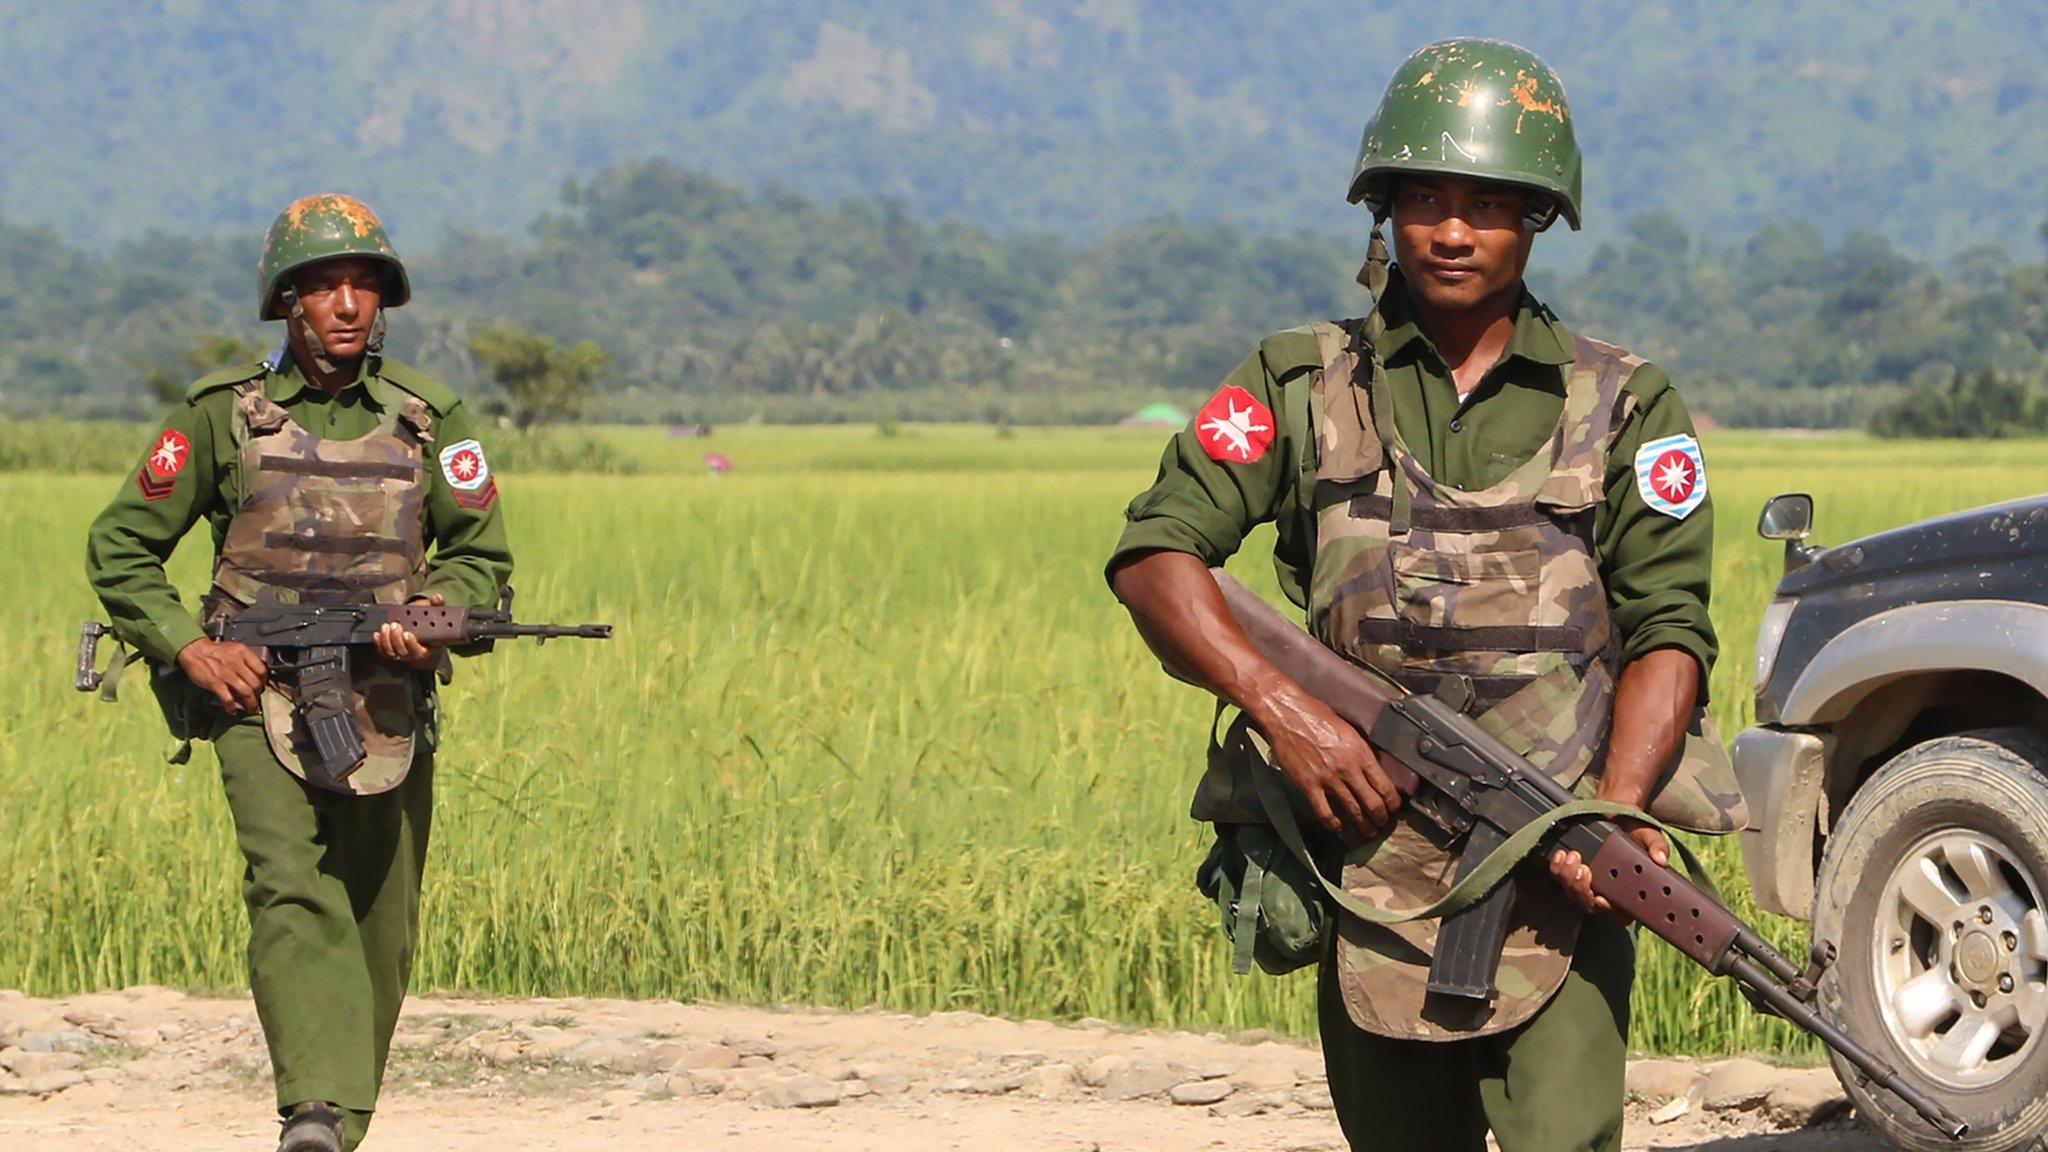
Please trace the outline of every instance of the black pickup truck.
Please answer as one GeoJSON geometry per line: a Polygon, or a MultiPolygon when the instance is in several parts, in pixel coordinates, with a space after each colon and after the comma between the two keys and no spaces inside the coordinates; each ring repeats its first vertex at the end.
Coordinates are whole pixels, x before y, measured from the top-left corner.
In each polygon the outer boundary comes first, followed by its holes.
{"type": "MultiPolygon", "coordinates": [[[[1972,1150],[2041,1149],[2048,1126],[2048,651],[2048,496],[1958,513],[1823,549],[1806,543],[1815,511],[1810,496],[1787,495],[1766,503],[1758,532],[1786,544],[1786,572],[1759,628],[1755,682],[1757,724],[1737,736],[1733,756],[1752,821],[1741,837],[1746,867],[1757,899],[1768,910],[1811,920],[1815,937],[1836,942],[1840,957],[1821,984],[1822,1002],[1859,1037],[1972,1124],[1963,1146],[1972,1150]]],[[[1954,1148],[1887,1095],[1869,1093],[1838,1062],[1837,1070],[1862,1116],[1899,1148],[1954,1148]]]]}

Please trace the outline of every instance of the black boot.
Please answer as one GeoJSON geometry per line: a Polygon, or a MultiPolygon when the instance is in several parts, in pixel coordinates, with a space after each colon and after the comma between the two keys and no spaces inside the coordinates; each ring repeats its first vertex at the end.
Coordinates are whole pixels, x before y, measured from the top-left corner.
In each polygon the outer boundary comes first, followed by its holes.
{"type": "Polygon", "coordinates": [[[283,1122],[278,1152],[342,1152],[344,1116],[328,1102],[308,1102],[292,1106],[288,1117],[283,1122]]]}

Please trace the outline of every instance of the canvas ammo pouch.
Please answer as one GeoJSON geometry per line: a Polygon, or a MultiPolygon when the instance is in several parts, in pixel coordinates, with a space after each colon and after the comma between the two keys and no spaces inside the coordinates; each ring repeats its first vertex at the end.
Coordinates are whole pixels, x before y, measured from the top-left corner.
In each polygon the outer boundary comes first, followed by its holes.
{"type": "MultiPolygon", "coordinates": [[[[1197,890],[1217,904],[1225,934],[1233,946],[1232,971],[1246,975],[1254,963],[1268,974],[1281,975],[1318,962],[1323,954],[1333,916],[1328,897],[1308,865],[1294,855],[1266,819],[1251,773],[1272,770],[1263,743],[1244,715],[1236,716],[1220,738],[1212,728],[1207,767],[1190,815],[1213,825],[1216,839],[1196,875],[1197,890]]],[[[1323,864],[1334,872],[1335,858],[1323,864]]]]}
{"type": "Polygon", "coordinates": [[[174,756],[179,763],[189,756],[189,741],[210,736],[208,708],[210,703],[177,666],[149,664],[149,689],[159,708],[172,737],[181,743],[179,750],[174,756]]]}
{"type": "Polygon", "coordinates": [[[130,666],[141,663],[148,680],[148,688],[175,743],[167,758],[168,763],[182,765],[190,760],[192,741],[212,736],[212,725],[222,714],[208,697],[196,689],[181,669],[173,663],[160,663],[147,659],[138,651],[129,651],[125,643],[117,641],[117,652],[101,679],[97,692],[99,700],[114,703],[130,666]]]}
{"type": "Polygon", "coordinates": [[[1268,974],[1281,975],[1318,962],[1325,948],[1331,911],[1318,883],[1268,824],[1237,824],[1216,826],[1217,838],[1197,875],[1197,887],[1218,905],[1225,935],[1233,944],[1232,972],[1246,974],[1254,963],[1268,974]]]}

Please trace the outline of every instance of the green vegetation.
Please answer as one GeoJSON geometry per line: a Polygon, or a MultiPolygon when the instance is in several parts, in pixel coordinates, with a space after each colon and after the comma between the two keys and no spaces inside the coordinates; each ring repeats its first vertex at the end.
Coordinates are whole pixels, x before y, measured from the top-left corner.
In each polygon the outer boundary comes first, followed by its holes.
{"type": "Polygon", "coordinates": [[[139,373],[150,396],[161,406],[174,405],[184,398],[191,383],[198,377],[219,366],[254,362],[261,355],[255,344],[239,336],[214,333],[200,336],[193,344],[169,361],[152,363],[142,356],[131,357],[130,363],[139,373]]]}
{"type": "Polygon", "coordinates": [[[1869,426],[1875,434],[1887,437],[1931,437],[1965,439],[2011,439],[2032,436],[2048,430],[2048,398],[2035,383],[2005,377],[1989,370],[1968,374],[1950,372],[1947,380],[1929,379],[1920,382],[1901,398],[1875,413],[1869,426]]]}
{"type": "MultiPolygon", "coordinates": [[[[564,188],[560,211],[538,217],[526,242],[461,231],[436,249],[408,249],[418,297],[392,316],[392,349],[521,425],[572,418],[583,407],[607,419],[653,422],[969,421],[1056,424],[1112,422],[1152,402],[1195,406],[1268,331],[1362,310],[1357,240],[1155,220],[1114,230],[1080,247],[1045,234],[997,235],[955,222],[920,223],[893,200],[814,201],[783,190],[754,194],[659,161],[623,165],[564,188]]],[[[1662,214],[1637,217],[1578,273],[1546,261],[1556,236],[1539,241],[1534,286],[1569,323],[1657,360],[1673,373],[1692,408],[1728,425],[1851,426],[1911,388],[1989,370],[2023,382],[2048,376],[2048,267],[1995,248],[1973,249],[1943,268],[1908,257],[1881,237],[1860,232],[1831,247],[1814,226],[1768,225],[1741,242],[1721,247],[1662,214]]],[[[14,415],[143,416],[159,409],[178,374],[253,356],[254,340],[276,340],[247,317],[255,233],[231,242],[148,237],[98,258],[42,230],[0,226],[0,410],[14,415]]]]}
{"type": "Polygon", "coordinates": [[[599,377],[610,363],[611,355],[593,342],[582,341],[566,348],[545,337],[519,328],[489,326],[477,329],[469,338],[469,351],[482,365],[503,399],[503,406],[512,426],[524,434],[542,423],[572,422],[581,418],[599,377]]]}
{"type": "MultiPolygon", "coordinates": [[[[499,462],[520,559],[520,602],[539,615],[615,622],[620,638],[606,645],[518,647],[461,663],[449,695],[417,986],[427,988],[944,1008],[1208,1027],[1312,1028],[1311,981],[1233,978],[1210,910],[1188,883],[1206,845],[1185,814],[1209,710],[1198,694],[1161,674],[1100,582],[1122,503],[1151,477],[1158,431],[908,426],[885,438],[872,427],[719,430],[709,439],[675,440],[656,429],[597,430],[637,476],[547,475],[499,462]],[[736,462],[727,479],[701,475],[707,450],[736,462]]],[[[22,656],[0,668],[0,916],[0,984],[45,993],[149,982],[228,987],[242,980],[240,870],[210,755],[167,767],[162,727],[137,680],[114,708],[68,690],[78,622],[96,610],[76,573],[83,527],[123,476],[40,471],[0,475],[0,530],[23,554],[0,570],[0,637],[22,656]]],[[[1747,722],[1751,636],[1780,569],[1779,551],[1749,535],[1760,499],[1787,486],[1816,493],[1821,538],[1835,541],[1930,514],[2048,489],[2042,443],[1942,444],[1724,433],[1707,440],[1720,516],[1715,611],[1725,646],[1712,691],[1724,734],[1747,722]]],[[[1787,1034],[1656,945],[1644,946],[1636,1041],[1650,1050],[1697,1051],[1784,1047],[1787,1034]]],[[[198,589],[206,560],[201,532],[171,562],[182,588],[198,589]]],[[[1722,885],[1746,899],[1732,843],[1714,842],[1708,856],[1722,885]]],[[[1232,567],[1271,593],[1266,533],[1232,567]]],[[[1795,926],[1770,923],[1781,945],[1799,941],[1795,926]]]]}

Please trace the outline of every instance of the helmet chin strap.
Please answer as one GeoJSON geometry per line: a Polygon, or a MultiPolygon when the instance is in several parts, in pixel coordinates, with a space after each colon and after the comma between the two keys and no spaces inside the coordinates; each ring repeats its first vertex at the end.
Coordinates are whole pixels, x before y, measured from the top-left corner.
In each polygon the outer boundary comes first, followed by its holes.
{"type": "Polygon", "coordinates": [[[1373,224],[1366,259],[1356,276],[1357,282],[1367,289],[1373,300],[1376,314],[1387,288],[1391,256],[1382,228],[1388,214],[1378,205],[1367,202],[1373,213],[1373,224]]]}
{"type": "MultiPolygon", "coordinates": [[[[1391,254],[1381,228],[1388,213],[1378,204],[1372,203],[1373,223],[1367,256],[1356,278],[1372,297],[1373,305],[1357,332],[1354,350],[1361,353],[1361,364],[1366,368],[1367,396],[1375,429],[1381,440],[1383,459],[1393,460],[1394,417],[1388,402],[1389,392],[1383,354],[1387,326],[1383,310],[1390,283],[1391,254]]],[[[1396,536],[1405,536],[1410,528],[1411,495],[1402,466],[1396,465],[1388,470],[1391,486],[1392,509],[1389,518],[1389,531],[1396,536]]]]}

